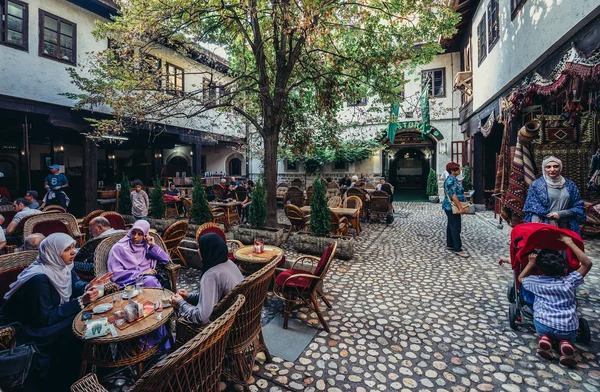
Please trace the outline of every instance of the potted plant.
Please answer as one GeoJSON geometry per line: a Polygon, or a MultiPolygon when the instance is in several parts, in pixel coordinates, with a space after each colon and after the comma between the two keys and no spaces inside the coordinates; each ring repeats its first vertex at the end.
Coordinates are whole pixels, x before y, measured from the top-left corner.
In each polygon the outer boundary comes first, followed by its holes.
{"type": "Polygon", "coordinates": [[[466,165],[465,165],[462,170],[463,180],[462,185],[465,191],[466,192],[467,192],[473,189],[472,181],[471,176],[471,171],[470,166],[466,165]]]}
{"type": "Polygon", "coordinates": [[[163,219],[165,214],[166,206],[164,199],[164,193],[162,190],[162,186],[158,177],[153,180],[153,188],[151,192],[150,199],[150,209],[149,214],[152,218],[159,219],[163,219]]]}
{"type": "Polygon", "coordinates": [[[311,254],[320,256],[330,244],[336,241],[338,242],[338,248],[336,256],[343,259],[351,259],[353,255],[354,240],[353,242],[350,237],[336,236],[331,236],[330,214],[330,210],[327,203],[325,183],[317,177],[313,183],[313,191],[311,203],[311,207],[310,224],[311,232],[302,232],[296,233],[291,237],[292,245],[298,252],[311,254]]]}
{"type": "Polygon", "coordinates": [[[435,170],[431,168],[428,176],[427,183],[426,192],[429,197],[429,201],[433,203],[439,203],[438,186],[437,174],[435,170]]]}
{"type": "Polygon", "coordinates": [[[248,225],[238,225],[233,228],[234,238],[248,245],[253,244],[255,240],[262,240],[266,244],[278,246],[282,243],[284,236],[283,229],[277,228],[271,228],[265,227],[267,220],[267,197],[263,179],[259,179],[256,183],[253,191],[251,195],[251,201],[248,218],[248,225]]]}
{"type": "Polygon", "coordinates": [[[118,194],[118,212],[122,215],[131,215],[132,203],[131,205],[130,186],[130,182],[127,176],[124,173],[120,184],[121,188],[118,194]]]}
{"type": "Polygon", "coordinates": [[[190,213],[190,223],[200,225],[212,221],[212,215],[208,203],[203,181],[201,176],[199,174],[193,178],[192,203],[190,213]]]}

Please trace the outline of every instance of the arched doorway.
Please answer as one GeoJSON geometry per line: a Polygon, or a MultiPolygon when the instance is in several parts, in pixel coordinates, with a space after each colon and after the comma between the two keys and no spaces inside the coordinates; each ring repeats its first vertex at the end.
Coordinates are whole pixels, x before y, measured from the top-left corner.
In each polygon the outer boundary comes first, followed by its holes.
{"type": "Polygon", "coordinates": [[[429,159],[421,149],[413,148],[404,148],[397,151],[390,167],[390,181],[394,187],[398,190],[425,191],[426,187],[427,176],[429,172],[430,164],[429,159]]]}
{"type": "Polygon", "coordinates": [[[181,177],[185,171],[187,177],[192,175],[191,168],[187,159],[181,156],[174,156],[168,160],[167,165],[167,176],[171,177],[175,177],[177,172],[181,177]]]}
{"type": "Polygon", "coordinates": [[[241,176],[242,174],[242,161],[238,158],[233,158],[229,161],[228,173],[232,176],[241,176]]]}

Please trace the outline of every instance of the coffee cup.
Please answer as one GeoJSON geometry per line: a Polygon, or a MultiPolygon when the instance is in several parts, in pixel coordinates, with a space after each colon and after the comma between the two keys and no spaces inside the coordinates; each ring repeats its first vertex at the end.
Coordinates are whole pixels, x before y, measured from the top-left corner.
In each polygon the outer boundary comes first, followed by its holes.
{"type": "Polygon", "coordinates": [[[132,296],[135,290],[135,287],[132,285],[130,285],[125,287],[125,293],[129,299],[132,296]]]}
{"type": "Polygon", "coordinates": [[[99,297],[103,297],[104,296],[105,286],[103,284],[99,284],[94,286],[95,289],[98,290],[99,294],[98,295],[99,297]]]}

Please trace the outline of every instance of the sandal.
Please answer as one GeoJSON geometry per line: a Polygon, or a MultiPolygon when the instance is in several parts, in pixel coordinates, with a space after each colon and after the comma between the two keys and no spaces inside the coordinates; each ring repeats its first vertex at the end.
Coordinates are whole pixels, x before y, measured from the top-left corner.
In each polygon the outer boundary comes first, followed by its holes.
{"type": "Polygon", "coordinates": [[[543,335],[539,338],[538,342],[537,353],[542,357],[550,360],[554,358],[552,352],[552,343],[549,337],[545,335],[543,335]]]}
{"type": "Polygon", "coordinates": [[[559,345],[559,349],[561,354],[559,361],[560,365],[572,367],[578,364],[574,355],[575,351],[571,343],[566,340],[562,340],[559,345]]]}
{"type": "Polygon", "coordinates": [[[460,251],[458,252],[454,251],[455,254],[461,257],[466,258],[470,257],[469,254],[464,251],[460,251]]]}

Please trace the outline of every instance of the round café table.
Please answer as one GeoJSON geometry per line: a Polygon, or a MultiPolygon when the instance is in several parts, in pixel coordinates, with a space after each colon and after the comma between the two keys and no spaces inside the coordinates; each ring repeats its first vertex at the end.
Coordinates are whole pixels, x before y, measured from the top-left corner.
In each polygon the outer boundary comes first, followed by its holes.
{"type": "MultiPolygon", "coordinates": [[[[175,313],[172,307],[163,308],[161,320],[155,319],[155,313],[149,315],[142,319],[132,323],[124,329],[120,329],[115,325],[118,336],[114,337],[109,332],[106,336],[89,339],[85,339],[85,322],[81,318],[83,312],[87,310],[91,311],[95,306],[106,303],[112,303],[112,294],[109,294],[90,304],[75,317],[72,326],[75,336],[84,341],[83,358],[80,376],[85,376],[88,364],[109,368],[133,365],[137,365],[138,377],[142,375],[143,362],[157,353],[166,340],[166,338],[152,346],[150,341],[155,339],[154,334],[149,335],[168,322],[175,313]]],[[[138,302],[143,303],[147,301],[154,302],[163,298],[163,289],[155,288],[144,288],[142,292],[132,299],[138,302]]],[[[121,304],[117,302],[113,304],[113,308],[105,313],[92,315],[92,320],[107,317],[111,322],[111,317],[114,317],[113,312],[123,309],[128,303],[128,299],[123,299],[121,304]]],[[[165,298],[169,298],[173,293],[165,288],[164,292],[165,298]]],[[[166,334],[174,345],[171,332],[166,334]]]]}
{"type": "Polygon", "coordinates": [[[234,258],[239,264],[240,270],[247,275],[254,273],[267,264],[275,257],[285,252],[282,249],[278,247],[270,245],[264,245],[264,252],[259,254],[254,253],[254,246],[252,245],[237,248],[233,254],[234,258]]]}

